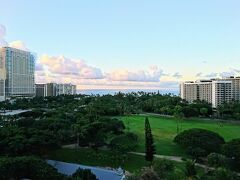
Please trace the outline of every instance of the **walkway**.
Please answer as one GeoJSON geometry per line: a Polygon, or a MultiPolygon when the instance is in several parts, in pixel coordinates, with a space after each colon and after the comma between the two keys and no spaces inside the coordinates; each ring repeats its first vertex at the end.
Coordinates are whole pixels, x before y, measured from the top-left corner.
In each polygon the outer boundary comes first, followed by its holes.
{"type": "MultiPolygon", "coordinates": [[[[186,162],[182,160],[182,157],[178,156],[173,156],[161,155],[155,154],[154,157],[159,158],[165,159],[178,162],[186,162]]],[[[195,163],[195,165],[203,168],[212,170],[215,168],[207,166],[203,164],[197,163],[195,163]]],[[[145,156],[145,153],[133,152],[129,152],[129,153],[138,155],[143,156],[145,156]]]]}

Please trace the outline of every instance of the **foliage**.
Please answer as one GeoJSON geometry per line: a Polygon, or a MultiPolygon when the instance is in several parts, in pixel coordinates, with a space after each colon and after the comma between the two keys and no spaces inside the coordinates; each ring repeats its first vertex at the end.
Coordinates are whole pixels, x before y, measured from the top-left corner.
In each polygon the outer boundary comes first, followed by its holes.
{"type": "Polygon", "coordinates": [[[59,180],[63,179],[63,175],[59,174],[56,169],[49,165],[44,161],[35,157],[29,156],[30,157],[24,156],[20,157],[12,158],[0,158],[0,179],[4,180],[15,179],[25,179],[25,178],[29,179],[40,180],[44,179],[49,180],[59,180]]]}
{"type": "Polygon", "coordinates": [[[96,175],[91,172],[91,170],[87,169],[83,169],[79,168],[72,176],[74,178],[80,179],[79,178],[82,180],[97,180],[96,175]]]}
{"type": "Polygon", "coordinates": [[[240,168],[240,139],[234,139],[228,142],[224,145],[223,144],[222,152],[223,154],[232,159],[234,163],[234,167],[239,170],[240,168]]]}
{"type": "Polygon", "coordinates": [[[216,169],[208,172],[203,175],[200,179],[203,180],[239,180],[240,178],[236,173],[229,170],[225,168],[220,167],[216,169]]]}
{"type": "Polygon", "coordinates": [[[145,156],[146,160],[152,162],[154,157],[154,155],[156,152],[153,138],[150,125],[148,118],[146,116],[145,121],[145,144],[146,142],[145,146],[146,150],[145,152],[145,156]]]}
{"type": "Polygon", "coordinates": [[[189,154],[195,157],[200,157],[205,156],[212,152],[219,152],[221,147],[224,143],[224,139],[221,136],[214,132],[208,130],[195,128],[193,129],[186,130],[177,135],[174,139],[174,142],[180,145],[186,149],[189,154]]]}
{"type": "Polygon", "coordinates": [[[185,166],[185,173],[186,177],[192,178],[196,176],[197,174],[196,168],[195,165],[195,161],[191,160],[193,161],[187,160],[185,166]]]}
{"type": "Polygon", "coordinates": [[[130,151],[133,151],[136,147],[138,142],[138,138],[137,135],[133,134],[134,133],[127,132],[127,133],[119,135],[113,138],[110,143],[109,147],[114,151],[116,151],[120,153],[125,154],[130,151]]]}
{"type": "Polygon", "coordinates": [[[50,150],[55,149],[59,146],[59,142],[56,136],[51,132],[47,130],[40,130],[32,128],[22,128],[10,127],[0,128],[0,150],[1,154],[15,155],[32,154],[43,154],[50,150]]]}
{"type": "Polygon", "coordinates": [[[174,169],[174,165],[173,162],[165,159],[156,159],[158,160],[154,160],[153,164],[153,168],[155,172],[156,172],[161,179],[164,178],[166,178],[169,174],[173,173],[174,169]]]}
{"type": "Polygon", "coordinates": [[[140,179],[141,180],[160,180],[160,179],[155,171],[151,168],[145,167],[147,168],[143,168],[141,172],[140,179]]]}
{"type": "Polygon", "coordinates": [[[229,165],[229,161],[226,157],[226,156],[221,154],[215,153],[210,153],[207,157],[208,165],[215,167],[228,167],[229,165]]]}

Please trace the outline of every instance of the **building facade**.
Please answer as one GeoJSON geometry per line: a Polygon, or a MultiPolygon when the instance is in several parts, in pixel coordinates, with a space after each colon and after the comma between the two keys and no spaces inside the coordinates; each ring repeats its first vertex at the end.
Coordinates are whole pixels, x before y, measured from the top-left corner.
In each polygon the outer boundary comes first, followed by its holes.
{"type": "Polygon", "coordinates": [[[217,107],[225,102],[229,102],[233,100],[236,101],[240,101],[239,96],[240,98],[240,79],[239,77],[233,78],[235,77],[229,77],[231,78],[217,79],[208,80],[192,81],[187,81],[180,84],[180,95],[182,99],[184,99],[190,103],[191,103],[195,100],[203,100],[213,105],[212,106],[212,107],[217,108],[217,107]]]}
{"type": "Polygon", "coordinates": [[[76,94],[76,85],[68,84],[57,84],[56,89],[56,95],[71,95],[76,94]]]}
{"type": "Polygon", "coordinates": [[[202,80],[198,81],[187,81],[180,84],[180,94],[181,98],[186,100],[187,101],[191,103],[195,100],[203,100],[208,102],[211,103],[212,99],[212,92],[211,94],[212,86],[212,81],[202,80]]]}
{"type": "Polygon", "coordinates": [[[46,84],[36,84],[36,96],[44,96],[42,97],[50,96],[67,95],[72,95],[76,94],[76,85],[68,84],[62,84],[52,83],[48,83],[46,84]]]}
{"type": "Polygon", "coordinates": [[[5,61],[3,57],[4,57],[4,52],[0,51],[0,101],[4,101],[5,99],[5,88],[6,72],[5,61]]]}
{"type": "Polygon", "coordinates": [[[225,78],[225,80],[233,82],[232,83],[232,95],[234,100],[239,101],[240,101],[240,77],[228,77],[230,78],[225,78]]]}
{"type": "MultiPolygon", "coordinates": [[[[22,97],[30,97],[34,96],[35,92],[35,81],[34,77],[35,69],[35,59],[34,55],[30,52],[17,49],[8,47],[2,47],[4,48],[0,48],[0,67],[1,71],[0,76],[0,84],[4,84],[4,88],[5,90],[4,94],[6,98],[11,97],[21,96],[22,97]]],[[[3,89],[2,85],[1,85],[0,89],[3,89]]]]}
{"type": "Polygon", "coordinates": [[[229,102],[233,100],[232,91],[232,82],[230,81],[225,80],[223,81],[213,81],[212,84],[212,107],[216,108],[217,107],[225,102],[229,102]]]}

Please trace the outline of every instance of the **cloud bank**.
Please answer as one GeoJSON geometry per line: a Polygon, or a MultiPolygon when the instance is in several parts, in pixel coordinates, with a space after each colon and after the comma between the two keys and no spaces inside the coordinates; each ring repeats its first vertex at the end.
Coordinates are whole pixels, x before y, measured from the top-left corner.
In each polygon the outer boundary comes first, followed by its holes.
{"type": "Polygon", "coordinates": [[[156,66],[152,66],[147,70],[139,70],[135,71],[121,70],[122,69],[113,71],[112,72],[107,74],[107,78],[110,80],[115,81],[128,81],[145,82],[159,82],[161,77],[165,75],[161,69],[156,66]]]}

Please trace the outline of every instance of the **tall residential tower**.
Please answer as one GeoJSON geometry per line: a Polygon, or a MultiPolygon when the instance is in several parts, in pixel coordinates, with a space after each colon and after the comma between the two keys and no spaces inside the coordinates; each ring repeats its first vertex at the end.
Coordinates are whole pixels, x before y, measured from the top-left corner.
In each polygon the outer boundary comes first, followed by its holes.
{"type": "Polygon", "coordinates": [[[0,85],[0,96],[1,100],[4,100],[5,98],[17,96],[24,97],[31,97],[35,95],[35,81],[34,77],[35,67],[35,59],[34,55],[30,52],[17,49],[9,47],[2,47],[4,48],[0,48],[0,84],[3,84],[4,84],[4,88],[0,85]],[[1,93],[3,88],[5,92],[1,93]]]}
{"type": "Polygon", "coordinates": [[[203,100],[211,104],[215,108],[224,103],[225,102],[229,102],[233,100],[236,101],[240,101],[240,77],[228,77],[230,78],[218,79],[207,80],[193,81],[187,81],[180,84],[180,95],[182,99],[184,99],[190,103],[191,103],[195,100],[203,100]]]}

